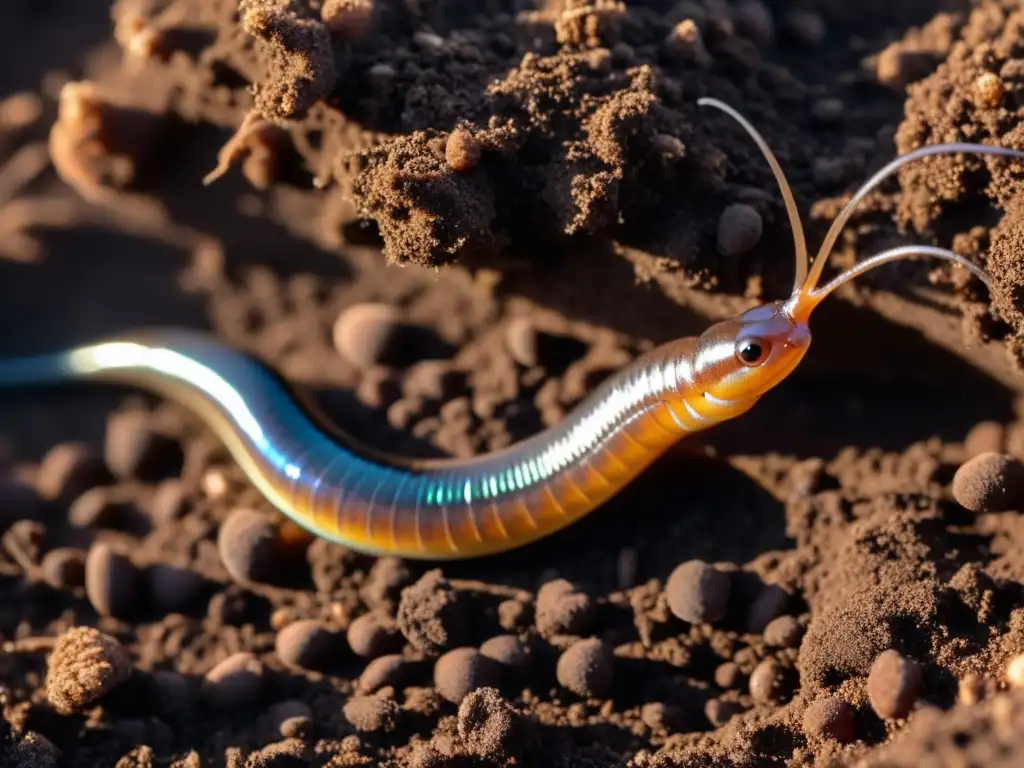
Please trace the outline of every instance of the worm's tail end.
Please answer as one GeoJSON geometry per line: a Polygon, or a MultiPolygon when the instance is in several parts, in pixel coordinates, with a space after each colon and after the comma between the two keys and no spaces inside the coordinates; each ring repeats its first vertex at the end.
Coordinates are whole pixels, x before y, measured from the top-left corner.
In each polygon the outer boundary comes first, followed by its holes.
{"type": "Polygon", "coordinates": [[[0,389],[24,388],[59,384],[82,378],[71,364],[70,352],[54,353],[7,359],[0,359],[0,389]]]}

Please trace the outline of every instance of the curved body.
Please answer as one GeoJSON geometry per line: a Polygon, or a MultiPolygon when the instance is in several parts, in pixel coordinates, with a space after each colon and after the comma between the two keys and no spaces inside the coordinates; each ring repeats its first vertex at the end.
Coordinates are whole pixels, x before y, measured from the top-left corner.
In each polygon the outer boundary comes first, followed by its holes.
{"type": "Polygon", "coordinates": [[[222,440],[250,480],[274,506],[309,531],[364,553],[440,560],[472,557],[515,548],[564,528],[608,500],[679,439],[746,411],[754,402],[716,400],[703,384],[716,380],[716,357],[699,338],[682,339],[657,348],[604,382],[561,423],[501,451],[467,460],[448,459],[415,461],[376,453],[312,416],[272,372],[253,359],[200,334],[169,329],[126,336],[55,354],[0,363],[0,386],[36,385],[66,381],[96,381],[138,386],[181,403],[201,417],[222,440]]]}

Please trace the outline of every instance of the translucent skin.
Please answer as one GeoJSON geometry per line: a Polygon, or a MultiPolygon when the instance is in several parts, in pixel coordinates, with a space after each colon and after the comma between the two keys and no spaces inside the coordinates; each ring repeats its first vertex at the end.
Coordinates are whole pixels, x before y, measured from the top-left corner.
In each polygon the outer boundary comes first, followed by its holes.
{"type": "Polygon", "coordinates": [[[805,324],[792,321],[781,302],[760,307],[708,329],[705,334],[668,343],[639,358],[603,383],[559,424],[501,451],[467,460],[413,461],[373,451],[333,428],[302,404],[276,376],[254,360],[203,335],[174,330],[157,331],[116,338],[61,353],[0,363],[0,386],[26,386],[80,380],[135,385],[177,401],[199,415],[222,440],[250,480],[275,507],[309,531],[363,553],[435,560],[471,558],[513,549],[563,529],[610,499],[680,439],[745,413],[800,362],[811,340],[805,324]],[[739,359],[737,347],[756,340],[764,356],[754,364],[739,359]]]}

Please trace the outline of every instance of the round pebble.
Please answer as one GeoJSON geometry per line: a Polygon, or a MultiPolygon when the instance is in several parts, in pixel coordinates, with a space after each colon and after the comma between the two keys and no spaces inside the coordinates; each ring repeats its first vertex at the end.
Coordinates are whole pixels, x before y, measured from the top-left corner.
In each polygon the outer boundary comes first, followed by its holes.
{"type": "Polygon", "coordinates": [[[795,617],[788,615],[784,615],[774,619],[765,627],[763,635],[766,643],[770,646],[780,648],[794,648],[798,646],[803,636],[803,629],[795,617]]]}
{"type": "Polygon", "coordinates": [[[271,728],[285,738],[308,738],[313,729],[313,711],[305,702],[298,700],[287,700],[273,705],[268,709],[267,718],[271,728]]]}
{"type": "Polygon", "coordinates": [[[188,568],[163,563],[153,566],[149,571],[150,586],[156,604],[164,611],[169,613],[180,612],[188,608],[198,596],[204,585],[202,576],[188,568]]]}
{"type": "Polygon", "coordinates": [[[188,509],[188,494],[183,483],[177,479],[169,479],[159,485],[153,495],[150,505],[150,517],[156,525],[167,525],[183,517],[188,509]]]}
{"type": "Polygon", "coordinates": [[[85,590],[90,603],[99,614],[121,618],[129,616],[135,607],[139,591],[139,574],[133,563],[125,556],[114,551],[108,544],[98,543],[90,549],[85,562],[85,590]]]}
{"type": "Polygon", "coordinates": [[[353,620],[347,629],[347,640],[350,647],[355,654],[367,658],[374,658],[400,650],[404,642],[404,638],[395,626],[384,618],[374,613],[366,613],[353,620]]]}
{"type": "Polygon", "coordinates": [[[556,667],[556,677],[559,684],[576,695],[589,698],[598,698],[606,696],[611,692],[614,676],[614,657],[611,646],[600,638],[589,638],[575,643],[563,652],[559,658],[556,667]]]}
{"type": "Polygon", "coordinates": [[[447,701],[458,704],[471,692],[482,687],[492,687],[497,684],[500,672],[497,663],[474,648],[462,647],[448,651],[437,659],[434,668],[434,682],[437,692],[447,701]]]}
{"type": "Polygon", "coordinates": [[[805,712],[803,719],[803,729],[808,737],[833,739],[841,743],[848,743],[854,740],[855,726],[852,707],[846,702],[834,697],[828,696],[817,700],[810,705],[805,712]]]}
{"type": "Polygon", "coordinates": [[[896,651],[890,649],[879,655],[871,667],[867,683],[868,696],[872,707],[878,716],[884,719],[903,719],[909,714],[917,697],[922,681],[922,669],[916,662],[903,656],[896,651]]]}
{"type": "Polygon", "coordinates": [[[730,580],[729,575],[718,570],[703,561],[691,560],[680,565],[671,573],[665,587],[666,596],[670,610],[679,619],[694,624],[713,623],[724,617],[727,613],[730,590],[730,580]]]}
{"type": "Polygon", "coordinates": [[[67,714],[85,709],[129,678],[132,670],[131,660],[127,652],[115,638],[92,627],[73,627],[58,638],[49,657],[46,681],[47,699],[57,712],[67,714]]]}
{"type": "Polygon", "coordinates": [[[339,637],[322,622],[315,619],[304,619],[293,622],[280,631],[276,636],[275,649],[278,656],[284,664],[294,669],[323,671],[338,654],[339,637]]]}
{"type": "Polygon", "coordinates": [[[791,595],[782,587],[774,584],[769,584],[764,587],[749,609],[747,621],[749,631],[756,634],[764,632],[770,622],[781,615],[786,609],[791,595]]]}
{"type": "Polygon", "coordinates": [[[482,152],[481,142],[469,131],[461,126],[451,132],[446,143],[446,159],[450,167],[457,172],[465,172],[471,170],[479,163],[482,152]]]}
{"type": "Polygon", "coordinates": [[[711,699],[706,702],[704,709],[705,716],[712,725],[717,728],[725,725],[734,717],[742,712],[743,708],[739,703],[731,701],[725,701],[718,699],[711,699]]]}
{"type": "Polygon", "coordinates": [[[37,492],[43,499],[68,503],[86,491],[108,481],[110,477],[101,457],[86,445],[77,443],[62,443],[52,448],[43,458],[39,468],[37,480],[37,492]]]}
{"type": "Polygon", "coordinates": [[[742,682],[743,678],[743,674],[737,663],[733,662],[725,662],[717,667],[714,674],[714,679],[717,686],[724,689],[737,689],[742,682]]]}
{"type": "Polygon", "coordinates": [[[961,506],[973,512],[999,512],[1014,509],[1024,501],[1024,463],[1006,454],[987,452],[976,456],[961,465],[955,474],[952,483],[952,495],[961,506]]]}
{"type": "Polygon", "coordinates": [[[343,714],[347,722],[359,731],[366,732],[391,732],[395,730],[398,724],[402,710],[400,706],[393,700],[377,696],[356,696],[349,699],[343,706],[343,714]]]}
{"type": "Polygon", "coordinates": [[[66,547],[52,549],[43,557],[40,564],[42,577],[45,582],[56,589],[64,590],[82,587],[85,583],[85,566],[87,554],[84,550],[66,547]]]}
{"type": "Polygon", "coordinates": [[[776,660],[769,658],[760,662],[751,674],[748,685],[751,698],[758,703],[767,703],[775,701],[781,698],[783,679],[783,670],[781,666],[776,660]]]}
{"type": "Polygon", "coordinates": [[[538,633],[543,637],[551,637],[558,634],[581,635],[590,629],[596,617],[596,608],[590,596],[576,590],[575,586],[565,579],[556,579],[541,586],[537,594],[535,620],[538,633]]]}
{"type": "Polygon", "coordinates": [[[108,421],[107,426],[104,455],[107,467],[120,479],[137,479],[149,482],[154,482],[180,471],[183,459],[180,443],[152,429],[152,415],[139,411],[124,411],[113,414],[108,421]]]}
{"type": "Polygon", "coordinates": [[[399,356],[403,333],[403,322],[398,308],[390,305],[377,303],[365,303],[351,306],[339,315],[333,328],[333,342],[336,349],[345,361],[358,368],[369,368],[378,364],[393,364],[399,356]]]}
{"type": "Polygon", "coordinates": [[[267,581],[273,577],[277,566],[278,552],[276,534],[273,524],[264,516],[250,509],[237,509],[231,513],[221,526],[217,540],[217,546],[223,565],[233,579],[242,584],[267,581]]]}
{"type": "Polygon", "coordinates": [[[73,526],[84,528],[119,528],[128,522],[136,507],[115,490],[107,487],[97,487],[89,490],[73,501],[68,510],[68,521],[73,526]]]}
{"type": "Polygon", "coordinates": [[[979,107],[993,109],[1001,105],[1005,94],[1005,88],[999,76],[991,72],[986,72],[977,78],[973,85],[973,97],[975,102],[979,107]]]}
{"type": "Polygon", "coordinates": [[[397,688],[403,685],[409,674],[411,665],[399,654],[390,654],[374,659],[368,663],[359,679],[359,690],[365,693],[371,693],[389,685],[397,688]]]}
{"type": "Polygon", "coordinates": [[[264,688],[264,667],[255,655],[249,652],[238,652],[220,662],[205,675],[201,685],[201,694],[211,707],[228,711],[242,707],[249,707],[262,696],[264,688]]]}
{"type": "Polygon", "coordinates": [[[483,643],[480,647],[480,653],[498,662],[506,667],[517,670],[525,670],[530,666],[532,659],[532,650],[519,636],[508,634],[493,637],[483,643]]]}
{"type": "Polygon", "coordinates": [[[734,257],[744,255],[753,249],[761,239],[763,228],[762,216],[751,206],[741,203],[736,203],[725,208],[719,218],[717,233],[717,243],[719,252],[726,256],[734,257]]]}

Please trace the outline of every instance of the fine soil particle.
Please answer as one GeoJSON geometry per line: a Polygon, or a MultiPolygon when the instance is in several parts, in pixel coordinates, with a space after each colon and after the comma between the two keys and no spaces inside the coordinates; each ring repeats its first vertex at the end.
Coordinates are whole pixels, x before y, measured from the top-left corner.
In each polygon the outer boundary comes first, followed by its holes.
{"type": "MultiPolygon", "coordinates": [[[[251,485],[203,419],[155,396],[102,388],[5,392],[0,400],[0,764],[7,766],[551,766],[555,768],[804,765],[828,766],[1019,765],[1024,598],[1021,382],[1013,368],[1024,362],[1024,212],[1019,162],[958,154],[915,162],[867,197],[838,242],[829,271],[892,245],[918,242],[950,248],[993,273],[990,290],[962,270],[915,262],[874,271],[821,307],[806,363],[752,411],[672,450],[596,513],[554,536],[498,558],[436,564],[365,555],[299,530],[251,485]]],[[[791,181],[812,248],[860,183],[897,154],[938,141],[971,140],[1021,149],[1021,9],[1013,2],[770,3],[759,0],[442,0],[433,4],[400,0],[118,0],[109,7],[55,0],[49,14],[15,1],[0,34],[0,359],[158,325],[201,327],[268,364],[358,444],[414,459],[486,455],[558,423],[607,376],[647,350],[792,289],[794,245],[782,196],[755,143],[725,116],[695,103],[708,95],[738,107],[765,136],[791,181]]]]}

